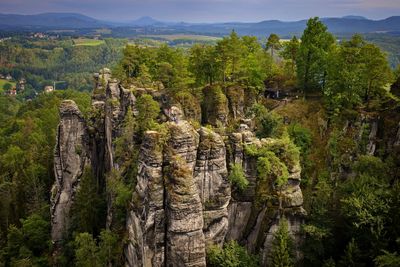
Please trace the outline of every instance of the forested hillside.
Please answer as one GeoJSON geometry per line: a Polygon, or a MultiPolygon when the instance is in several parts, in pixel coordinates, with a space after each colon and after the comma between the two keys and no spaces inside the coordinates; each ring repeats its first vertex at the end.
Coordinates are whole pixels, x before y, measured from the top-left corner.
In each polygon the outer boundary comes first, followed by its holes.
{"type": "Polygon", "coordinates": [[[0,266],[291,266],[400,266],[400,175],[400,69],[392,71],[386,54],[378,46],[366,41],[359,35],[339,41],[318,18],[311,18],[301,37],[283,41],[274,33],[262,45],[256,37],[239,35],[233,31],[214,45],[200,44],[184,49],[163,45],[156,47],[125,45],[120,59],[114,42],[110,39],[95,49],[76,46],[51,49],[0,45],[0,61],[9,63],[8,72],[17,77],[13,64],[18,63],[21,72],[33,74],[26,77],[29,85],[41,87],[47,82],[40,78],[65,80],[78,91],[92,88],[91,93],[68,90],[42,94],[30,101],[0,95],[0,266]],[[20,49],[26,56],[13,58],[10,49],[20,49]],[[81,77],[102,68],[90,82],[81,77]]]}
{"type": "MultiPolygon", "coordinates": [[[[52,85],[56,82],[56,88],[61,89],[69,88],[81,91],[90,91],[92,88],[92,73],[103,67],[115,65],[120,59],[122,47],[128,42],[123,40],[113,39],[108,39],[101,41],[95,46],[79,42],[81,39],[75,39],[67,38],[63,39],[48,40],[20,38],[15,38],[0,43],[0,74],[6,75],[10,74],[15,81],[19,81],[22,78],[26,80],[26,88],[19,98],[30,98],[34,97],[36,93],[43,91],[44,86],[52,85]]],[[[83,39],[88,42],[93,39],[83,39]]]]}

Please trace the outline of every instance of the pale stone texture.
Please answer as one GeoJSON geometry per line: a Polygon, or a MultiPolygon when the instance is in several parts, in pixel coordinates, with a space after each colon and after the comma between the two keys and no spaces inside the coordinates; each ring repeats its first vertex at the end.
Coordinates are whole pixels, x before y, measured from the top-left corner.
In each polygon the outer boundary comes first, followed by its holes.
{"type": "Polygon", "coordinates": [[[86,125],[82,115],[74,101],[66,100],[61,103],[60,110],[60,122],[58,128],[54,162],[55,178],[55,182],[52,189],[51,208],[51,218],[52,232],[51,230],[52,241],[56,244],[60,242],[68,231],[71,217],[70,211],[74,201],[74,197],[79,187],[80,178],[84,170],[85,166],[89,164],[89,156],[87,152],[87,139],[86,125]]]}

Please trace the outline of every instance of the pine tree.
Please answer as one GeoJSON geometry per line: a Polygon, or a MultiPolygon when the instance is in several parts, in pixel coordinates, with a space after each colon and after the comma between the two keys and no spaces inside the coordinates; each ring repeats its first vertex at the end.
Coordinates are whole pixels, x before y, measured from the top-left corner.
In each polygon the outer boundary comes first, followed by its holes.
{"type": "Polygon", "coordinates": [[[278,231],[277,229],[274,235],[274,240],[272,246],[272,251],[271,255],[272,261],[272,266],[277,267],[287,267],[294,266],[293,255],[292,250],[293,242],[290,236],[288,228],[288,221],[284,218],[280,220],[278,231]]]}

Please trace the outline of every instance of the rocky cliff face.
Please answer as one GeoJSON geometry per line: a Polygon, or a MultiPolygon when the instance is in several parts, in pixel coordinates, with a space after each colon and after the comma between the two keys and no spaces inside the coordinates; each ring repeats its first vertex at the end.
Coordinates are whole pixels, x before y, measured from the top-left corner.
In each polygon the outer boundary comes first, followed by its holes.
{"type": "MultiPolygon", "coordinates": [[[[124,249],[126,266],[206,266],[206,249],[211,245],[222,246],[226,240],[236,240],[253,252],[261,255],[261,263],[263,267],[268,263],[274,233],[277,229],[280,220],[284,215],[288,220],[291,233],[298,247],[301,242],[300,227],[305,213],[302,207],[303,201],[300,186],[300,167],[298,158],[293,161],[282,156],[282,160],[288,167],[289,179],[279,190],[272,185],[276,177],[270,177],[268,181],[260,181],[257,169],[257,156],[246,153],[246,147],[253,146],[259,149],[271,146],[271,153],[279,154],[274,149],[282,151],[289,149],[280,139],[257,139],[246,124],[241,124],[236,133],[222,134],[205,127],[198,129],[184,119],[184,114],[176,107],[165,107],[165,103],[161,103],[164,111],[169,111],[165,116],[169,121],[163,124],[166,131],[146,131],[140,141],[139,157],[136,163],[138,167],[137,181],[127,213],[126,224],[127,244],[124,249]],[[239,191],[228,179],[229,171],[233,163],[242,166],[249,185],[245,191],[239,191]],[[272,202],[260,197],[262,189],[264,194],[271,195],[272,202]],[[179,114],[172,119],[171,112],[179,114]]],[[[124,89],[117,81],[112,79],[108,70],[102,70],[96,77],[96,87],[93,94],[92,112],[86,123],[75,104],[69,101],[63,102],[60,111],[61,119],[59,129],[55,160],[56,181],[52,201],[52,237],[55,242],[62,240],[63,235],[68,229],[69,210],[75,193],[79,188],[79,178],[86,165],[90,165],[98,180],[103,184],[106,174],[114,169],[119,169],[121,164],[115,160],[114,141],[120,134],[121,124],[129,107],[136,113],[134,92],[124,89]]],[[[234,87],[229,89],[228,97],[224,95],[221,89],[205,88],[206,98],[212,102],[203,104],[203,119],[213,124],[226,125],[229,116],[236,120],[243,118],[244,110],[243,105],[244,101],[243,90],[236,92],[234,87]]],[[[112,225],[113,210],[108,209],[108,228],[112,225]]]]}
{"type": "Polygon", "coordinates": [[[61,102],[60,111],[60,123],[58,127],[57,141],[55,150],[54,165],[55,175],[56,179],[52,189],[51,205],[52,239],[55,244],[59,243],[67,233],[70,223],[70,211],[74,201],[74,197],[79,187],[80,178],[86,166],[90,165],[90,156],[88,152],[88,137],[86,125],[82,115],[76,104],[73,101],[68,100],[61,102]]]}
{"type": "Polygon", "coordinates": [[[232,146],[230,159],[233,163],[242,165],[245,174],[250,184],[244,192],[238,192],[233,194],[228,208],[229,216],[227,240],[237,240],[246,246],[248,250],[261,255],[261,266],[268,266],[270,259],[270,255],[274,234],[277,230],[281,219],[285,217],[289,224],[289,230],[294,240],[297,261],[302,257],[299,249],[303,238],[300,231],[300,227],[303,222],[306,211],[302,208],[303,202],[303,198],[300,186],[301,170],[298,160],[291,162],[285,159],[283,160],[288,167],[289,174],[287,183],[279,190],[270,185],[267,185],[268,196],[276,199],[269,201],[259,200],[265,198],[260,195],[261,190],[265,190],[265,184],[257,178],[257,158],[253,155],[249,155],[244,148],[247,146],[254,146],[259,149],[268,145],[278,146],[282,149],[287,149],[284,144],[280,144],[280,140],[268,139],[258,139],[248,129],[247,125],[241,125],[241,132],[232,134],[230,141],[230,145],[232,146]]]}

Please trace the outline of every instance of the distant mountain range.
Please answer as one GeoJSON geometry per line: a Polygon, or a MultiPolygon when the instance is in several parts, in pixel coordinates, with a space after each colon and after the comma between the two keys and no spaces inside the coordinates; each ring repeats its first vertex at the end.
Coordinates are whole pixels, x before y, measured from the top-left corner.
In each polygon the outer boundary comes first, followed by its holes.
{"type": "Polygon", "coordinates": [[[66,28],[70,29],[83,28],[93,28],[112,25],[109,23],[103,22],[93,18],[84,15],[73,13],[42,13],[44,14],[30,15],[6,14],[0,14],[0,28],[22,29],[37,28],[66,28]]]}
{"type": "MultiPolygon", "coordinates": [[[[276,20],[268,20],[252,23],[231,22],[223,23],[196,23],[174,22],[163,22],[147,16],[125,23],[98,20],[84,15],[73,13],[42,13],[44,14],[32,15],[0,14],[0,29],[15,30],[78,29],[109,28],[127,28],[132,27],[136,28],[167,29],[171,32],[194,33],[202,34],[223,35],[227,34],[233,29],[241,34],[264,36],[273,32],[283,36],[288,36],[301,33],[305,28],[307,20],[294,21],[288,22],[276,20]]],[[[372,20],[359,16],[346,16],[339,18],[323,18],[321,19],[328,27],[331,32],[339,34],[356,33],[391,32],[400,32],[400,16],[395,16],[380,20],[372,20]]]]}

